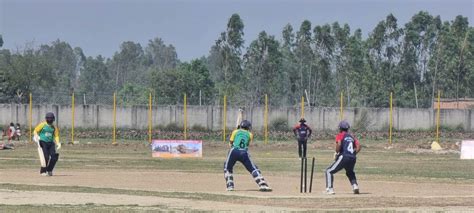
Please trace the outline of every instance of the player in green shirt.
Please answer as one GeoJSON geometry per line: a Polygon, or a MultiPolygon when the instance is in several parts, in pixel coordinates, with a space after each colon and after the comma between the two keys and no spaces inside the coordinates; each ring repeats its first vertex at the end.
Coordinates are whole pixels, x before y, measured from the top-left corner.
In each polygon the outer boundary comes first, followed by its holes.
{"type": "Polygon", "coordinates": [[[61,144],[59,141],[59,128],[53,125],[55,118],[54,113],[48,112],[45,117],[45,121],[40,123],[35,128],[33,134],[33,140],[42,148],[46,165],[46,167],[41,167],[40,172],[41,176],[52,176],[52,172],[59,157],[59,154],[55,152],[61,148],[61,144]]]}
{"type": "Polygon", "coordinates": [[[259,191],[273,191],[268,185],[265,180],[257,166],[253,163],[248,152],[248,147],[253,138],[253,134],[250,132],[251,126],[250,121],[244,120],[240,123],[240,128],[233,131],[230,138],[230,144],[229,144],[231,148],[228,154],[226,161],[224,165],[224,174],[226,182],[227,191],[234,191],[233,172],[233,167],[237,161],[241,162],[251,174],[255,180],[259,187],[259,191]]]}

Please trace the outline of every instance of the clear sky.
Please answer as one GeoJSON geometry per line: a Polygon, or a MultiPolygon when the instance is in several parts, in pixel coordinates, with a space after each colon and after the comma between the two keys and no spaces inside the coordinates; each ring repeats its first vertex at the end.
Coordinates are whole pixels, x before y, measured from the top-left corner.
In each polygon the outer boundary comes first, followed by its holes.
{"type": "Polygon", "coordinates": [[[123,41],[139,42],[144,48],[151,38],[160,37],[168,44],[172,44],[176,47],[179,59],[185,61],[208,54],[211,46],[226,27],[228,19],[233,13],[238,13],[244,21],[245,46],[254,40],[259,32],[264,30],[280,39],[282,28],[289,22],[296,31],[305,18],[312,22],[312,26],[335,22],[348,23],[352,31],[360,27],[366,37],[378,22],[384,19],[391,12],[399,21],[399,25],[403,25],[416,13],[421,10],[426,11],[433,15],[440,15],[443,21],[453,20],[456,15],[467,16],[472,27],[474,0],[310,0],[170,0],[0,0],[0,32],[5,43],[3,48],[15,50],[23,48],[27,42],[38,46],[58,39],[68,42],[74,47],[81,47],[87,56],[96,56],[100,54],[106,57],[111,57],[123,41]]]}

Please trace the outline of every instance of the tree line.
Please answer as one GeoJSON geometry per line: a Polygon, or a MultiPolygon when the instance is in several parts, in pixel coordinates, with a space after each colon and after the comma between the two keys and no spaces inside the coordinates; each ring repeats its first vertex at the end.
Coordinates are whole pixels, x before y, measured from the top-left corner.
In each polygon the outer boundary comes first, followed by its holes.
{"type": "MultiPolygon", "coordinates": [[[[365,36],[360,29],[351,30],[348,24],[333,23],[313,26],[309,20],[305,20],[299,26],[285,25],[279,38],[262,31],[246,46],[244,39],[244,22],[238,14],[233,14],[229,19],[224,31],[217,37],[208,54],[187,62],[180,61],[175,46],[167,44],[159,37],[149,40],[146,46],[132,41],[124,41],[111,58],[86,56],[80,47],[73,47],[65,41],[57,40],[51,43],[15,51],[0,49],[0,102],[26,101],[29,93],[48,93],[53,91],[83,93],[92,95],[117,93],[119,99],[130,104],[147,103],[150,91],[157,98],[159,104],[182,104],[183,94],[187,94],[188,104],[221,104],[224,94],[232,104],[250,106],[263,104],[267,93],[270,105],[297,105],[303,95],[310,106],[339,106],[339,94],[343,93],[345,106],[356,107],[386,107],[389,103],[388,95],[392,92],[397,107],[431,107],[439,89],[442,93],[442,97],[455,98],[473,97],[474,91],[474,28],[469,26],[468,18],[460,15],[449,21],[442,21],[440,17],[420,10],[404,26],[400,26],[396,17],[390,14],[365,36]]],[[[4,41],[0,34],[0,48],[4,41]]]]}

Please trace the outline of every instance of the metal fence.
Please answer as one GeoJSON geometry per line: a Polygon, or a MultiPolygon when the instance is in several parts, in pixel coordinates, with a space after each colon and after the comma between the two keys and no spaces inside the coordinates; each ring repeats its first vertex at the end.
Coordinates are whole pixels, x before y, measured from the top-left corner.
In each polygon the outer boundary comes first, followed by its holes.
{"type": "MultiPolygon", "coordinates": [[[[32,102],[35,104],[47,104],[70,105],[72,102],[72,93],[61,93],[56,92],[52,93],[32,93],[32,102]]],[[[85,105],[92,104],[113,105],[113,94],[96,94],[78,93],[74,93],[75,104],[81,104],[85,105]]]]}
{"type": "MultiPolygon", "coordinates": [[[[33,92],[31,96],[33,104],[72,105],[72,92],[61,92],[55,91],[53,92],[33,92]]],[[[114,105],[114,93],[94,93],[74,92],[74,99],[75,105],[114,105]]],[[[132,94],[127,94],[115,93],[116,105],[121,106],[148,105],[149,99],[150,91],[142,91],[132,94]]],[[[441,109],[470,109],[474,108],[474,99],[451,99],[444,97],[441,101],[441,109]]],[[[151,93],[152,105],[183,105],[184,101],[184,94],[177,98],[170,100],[164,97],[151,93]]],[[[6,96],[0,97],[0,104],[29,104],[29,94],[17,94],[13,96],[6,96]]],[[[251,102],[243,101],[237,97],[231,98],[227,97],[226,102],[228,106],[236,106],[245,108],[250,107],[263,106],[264,101],[251,102]]],[[[316,107],[339,107],[343,108],[354,107],[366,107],[364,106],[351,106],[345,102],[345,98],[342,93],[340,97],[335,98],[335,103],[330,105],[318,106],[316,107]]],[[[201,105],[200,99],[188,94],[187,97],[187,105],[201,105]]],[[[267,103],[271,106],[284,106],[291,107],[300,106],[301,102],[299,101],[292,104],[282,105],[269,99],[267,103]]],[[[222,105],[224,101],[224,97],[217,97],[217,94],[213,102],[202,105],[222,105]]],[[[307,100],[300,97],[294,99],[304,101],[304,105],[309,107],[307,100]]],[[[393,107],[400,107],[395,99],[393,100],[393,107]]],[[[431,105],[435,109],[437,100],[431,105]]],[[[390,103],[390,98],[387,96],[387,102],[390,103]]],[[[260,99],[265,100],[265,97],[260,97],[260,99]]]]}
{"type": "MultiPolygon", "coordinates": [[[[31,94],[33,104],[71,105],[73,92],[35,92],[31,94]]],[[[114,93],[88,93],[74,92],[74,101],[75,105],[113,105],[114,101],[114,93]]],[[[116,105],[121,106],[148,105],[150,92],[148,90],[133,94],[127,94],[115,93],[116,105]]],[[[152,105],[183,105],[184,101],[184,93],[179,97],[172,100],[165,97],[160,97],[152,92],[151,95],[152,105]]],[[[26,95],[9,97],[0,100],[0,104],[29,104],[29,94],[26,95]]],[[[201,105],[200,99],[190,95],[187,95],[187,103],[190,105],[201,105]]],[[[227,98],[228,105],[237,105],[245,107],[246,105],[234,100],[227,98]]],[[[210,104],[201,104],[204,105],[219,105],[223,103],[223,96],[210,104]]]]}
{"type": "MultiPolygon", "coordinates": [[[[72,105],[72,93],[62,92],[36,92],[31,94],[31,97],[33,104],[45,104],[68,105],[72,105]]],[[[88,105],[92,104],[105,105],[113,105],[114,101],[114,93],[74,93],[74,103],[77,105],[88,105]]],[[[116,105],[144,105],[148,104],[148,99],[144,99],[142,100],[138,99],[133,95],[122,95],[116,94],[116,105]]],[[[29,102],[29,95],[22,95],[8,98],[4,98],[0,103],[5,103],[28,104],[29,102]]]]}

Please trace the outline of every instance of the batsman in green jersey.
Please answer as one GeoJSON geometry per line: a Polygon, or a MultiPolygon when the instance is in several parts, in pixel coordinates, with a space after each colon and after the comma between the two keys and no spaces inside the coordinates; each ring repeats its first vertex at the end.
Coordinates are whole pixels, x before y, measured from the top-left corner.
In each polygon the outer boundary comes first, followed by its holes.
{"type": "Polygon", "coordinates": [[[273,191],[268,185],[265,180],[257,166],[253,163],[248,152],[248,147],[253,138],[253,135],[250,131],[251,127],[251,123],[247,120],[243,120],[240,124],[240,128],[233,131],[230,138],[230,144],[231,148],[228,154],[226,161],[224,165],[224,176],[226,181],[227,191],[234,191],[233,170],[234,165],[237,161],[241,162],[250,173],[255,180],[259,187],[259,191],[273,191]]]}
{"type": "Polygon", "coordinates": [[[55,122],[55,116],[53,112],[48,112],[45,117],[45,121],[37,125],[34,130],[33,135],[33,140],[42,148],[44,157],[46,163],[46,167],[41,167],[40,172],[41,176],[52,176],[53,174],[52,172],[59,157],[59,154],[56,152],[61,148],[61,144],[59,141],[59,128],[53,125],[54,120],[55,122]]]}

